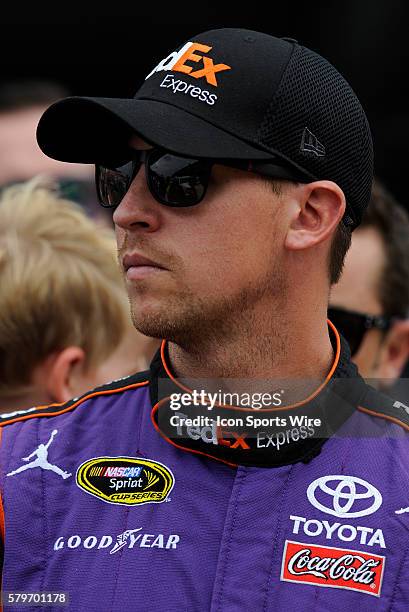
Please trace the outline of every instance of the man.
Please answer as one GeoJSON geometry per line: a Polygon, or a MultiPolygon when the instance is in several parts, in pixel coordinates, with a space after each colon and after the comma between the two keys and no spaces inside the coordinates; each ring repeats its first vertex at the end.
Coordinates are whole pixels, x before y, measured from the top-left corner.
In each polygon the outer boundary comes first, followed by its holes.
{"type": "Polygon", "coordinates": [[[0,85],[0,184],[4,185],[16,181],[22,181],[27,180],[39,174],[44,174],[55,177],[68,177],[82,180],[91,178],[87,166],[74,164],[70,165],[55,161],[48,158],[40,151],[35,139],[35,132],[36,126],[42,114],[50,104],[67,94],[62,86],[51,82],[33,80],[16,82],[5,82],[0,85]]]}
{"type": "Polygon", "coordinates": [[[2,189],[7,186],[28,180],[38,175],[50,177],[57,181],[64,196],[81,204],[90,216],[103,225],[110,224],[109,216],[98,205],[92,183],[92,173],[90,168],[85,165],[63,163],[46,157],[39,148],[35,136],[36,127],[41,116],[49,105],[67,94],[64,88],[57,83],[38,80],[21,80],[17,81],[5,81],[0,86],[0,185],[2,189]]]}
{"type": "Polygon", "coordinates": [[[145,366],[144,352],[152,342],[129,325],[128,302],[115,255],[115,242],[112,230],[100,228],[97,232],[95,225],[76,204],[62,198],[46,183],[36,179],[26,183],[7,188],[0,198],[0,412],[15,414],[32,406],[66,402],[70,398],[80,396],[91,387],[125,376],[145,366]]]}
{"type": "Polygon", "coordinates": [[[375,183],[370,203],[359,228],[353,235],[351,247],[346,257],[343,273],[340,280],[332,289],[329,314],[331,319],[349,342],[353,359],[357,365],[361,375],[386,389],[395,383],[401,375],[409,356],[409,221],[407,213],[379,183],[375,183]]]}
{"type": "Polygon", "coordinates": [[[350,361],[347,346],[326,318],[330,285],[339,275],[352,228],[358,225],[370,195],[373,151],[364,111],[347,83],[324,59],[295,42],[241,29],[221,29],[199,34],[160,61],[132,100],[72,98],[53,105],[40,120],[37,136],[43,151],[56,158],[95,164],[100,203],[116,208],[114,215],[120,259],[125,274],[135,326],[145,334],[166,338],[149,371],[104,387],[62,407],[47,407],[4,422],[1,487],[6,524],[3,588],[68,590],[73,609],[235,611],[242,610],[406,610],[408,603],[407,570],[409,478],[406,468],[408,414],[365,384],[350,361]],[[8,477],[40,443],[46,443],[53,428],[60,432],[50,448],[47,461],[74,475],[66,480],[39,467],[8,477]]]}

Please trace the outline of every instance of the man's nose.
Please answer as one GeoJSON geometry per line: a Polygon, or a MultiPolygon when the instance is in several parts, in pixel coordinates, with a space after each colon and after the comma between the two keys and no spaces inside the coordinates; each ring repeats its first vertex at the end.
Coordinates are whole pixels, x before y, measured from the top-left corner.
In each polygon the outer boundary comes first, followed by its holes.
{"type": "Polygon", "coordinates": [[[161,223],[162,205],[155,200],[147,187],[145,175],[145,168],[142,166],[132,183],[123,199],[115,210],[113,216],[113,221],[116,226],[126,230],[133,229],[142,229],[150,232],[157,231],[161,223]]]}

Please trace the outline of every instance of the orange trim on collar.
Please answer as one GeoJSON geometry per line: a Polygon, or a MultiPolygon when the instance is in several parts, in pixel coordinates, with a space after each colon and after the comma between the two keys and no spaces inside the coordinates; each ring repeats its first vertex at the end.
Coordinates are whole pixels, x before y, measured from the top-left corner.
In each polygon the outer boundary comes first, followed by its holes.
{"type": "Polygon", "coordinates": [[[357,409],[359,411],[366,414],[392,422],[400,426],[406,430],[409,431],[409,426],[405,423],[398,419],[398,418],[383,414],[361,406],[358,406],[357,409]]]}
{"type": "Polygon", "coordinates": [[[69,404],[66,408],[52,412],[34,412],[2,422],[0,422],[0,432],[2,427],[20,421],[22,421],[34,418],[56,416],[68,412],[89,399],[99,396],[117,393],[142,386],[148,385],[150,381],[142,381],[144,382],[135,383],[122,387],[93,392],[83,396],[77,401],[71,404],[68,402],[58,403],[36,407],[36,411],[48,409],[54,406],[57,408],[64,405],[69,404]]]}
{"type": "MultiPolygon", "coordinates": [[[[338,365],[340,356],[341,345],[339,333],[333,323],[327,318],[327,324],[331,329],[335,336],[336,342],[336,350],[334,360],[328,374],[322,384],[305,399],[293,404],[286,406],[280,406],[273,408],[269,408],[263,409],[263,414],[267,412],[274,411],[288,410],[299,407],[309,402],[317,396],[321,392],[331,379],[338,365]]],[[[169,367],[166,362],[165,353],[166,340],[163,340],[161,346],[161,360],[166,373],[175,385],[187,392],[192,394],[192,390],[181,383],[173,376],[169,367]]],[[[220,404],[215,404],[221,408],[233,408],[239,411],[253,411],[253,408],[246,408],[220,404]]]]}

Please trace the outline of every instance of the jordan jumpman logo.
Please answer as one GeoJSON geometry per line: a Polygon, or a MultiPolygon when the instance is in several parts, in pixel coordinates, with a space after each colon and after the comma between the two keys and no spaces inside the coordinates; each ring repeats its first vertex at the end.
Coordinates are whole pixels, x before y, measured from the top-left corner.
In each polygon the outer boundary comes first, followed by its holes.
{"type": "Polygon", "coordinates": [[[8,473],[7,476],[11,476],[32,468],[39,467],[46,470],[50,470],[61,476],[64,480],[65,479],[73,475],[48,462],[48,449],[59,430],[54,429],[51,434],[49,441],[45,444],[40,444],[37,449],[32,452],[29,456],[21,458],[24,461],[28,462],[31,458],[36,457],[32,462],[22,466],[13,471],[8,473]]]}

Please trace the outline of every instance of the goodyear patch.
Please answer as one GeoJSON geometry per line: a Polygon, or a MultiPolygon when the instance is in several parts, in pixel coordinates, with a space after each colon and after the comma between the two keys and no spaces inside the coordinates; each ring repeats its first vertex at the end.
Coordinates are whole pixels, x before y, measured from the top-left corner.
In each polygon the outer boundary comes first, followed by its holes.
{"type": "Polygon", "coordinates": [[[99,457],[89,459],[78,467],[76,475],[76,482],[79,487],[88,493],[109,503],[134,506],[149,503],[160,503],[166,500],[174,485],[174,477],[171,471],[164,465],[156,461],[144,458],[122,457],[99,457]]]}

